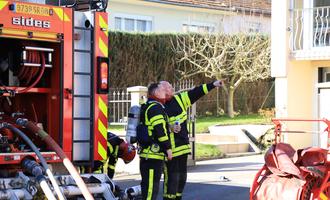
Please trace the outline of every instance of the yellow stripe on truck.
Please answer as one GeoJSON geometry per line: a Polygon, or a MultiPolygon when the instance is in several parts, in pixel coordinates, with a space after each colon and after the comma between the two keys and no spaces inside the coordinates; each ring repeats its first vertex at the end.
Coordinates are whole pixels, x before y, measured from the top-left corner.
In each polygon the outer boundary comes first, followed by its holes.
{"type": "MultiPolygon", "coordinates": [[[[2,34],[5,34],[16,35],[28,37],[28,31],[13,29],[8,29],[4,28],[6,29],[2,29],[2,34]]],[[[33,33],[33,37],[42,37],[52,39],[57,39],[57,34],[53,33],[38,32],[34,31],[33,33]]]]}
{"type": "Polygon", "coordinates": [[[0,10],[2,10],[8,3],[8,1],[0,1],[0,10]]]}
{"type": "Polygon", "coordinates": [[[103,31],[108,38],[108,25],[102,17],[100,14],[99,19],[99,24],[102,29],[104,29],[104,31],[103,31]]]}
{"type": "Polygon", "coordinates": [[[322,191],[319,196],[322,200],[328,200],[328,198],[322,191]]]}
{"type": "Polygon", "coordinates": [[[108,48],[106,44],[105,44],[101,38],[100,37],[98,43],[99,41],[99,48],[101,51],[104,57],[108,57],[108,48]]]}
{"type": "MultiPolygon", "coordinates": [[[[104,117],[100,116],[98,119],[98,130],[100,134],[101,134],[105,141],[107,141],[107,128],[106,124],[108,112],[108,110],[107,106],[101,97],[99,95],[98,100],[98,108],[100,111],[100,115],[104,115],[104,117]],[[105,119],[105,121],[100,120],[102,119],[105,119]]],[[[107,155],[107,150],[106,152],[107,147],[105,144],[103,147],[102,142],[101,144],[98,140],[98,152],[100,156],[101,156],[103,160],[105,160],[107,155]]]]}
{"type": "Polygon", "coordinates": [[[102,158],[102,160],[106,160],[107,158],[107,151],[106,150],[100,142],[98,142],[98,152],[99,154],[102,158]]]}
{"type": "Polygon", "coordinates": [[[98,129],[102,136],[106,139],[107,139],[107,128],[106,127],[100,119],[98,119],[98,129]]]}
{"type": "Polygon", "coordinates": [[[54,10],[56,14],[59,18],[61,21],[67,21],[65,22],[70,21],[70,18],[65,14],[67,13],[63,12],[63,8],[53,8],[53,10],[54,10]]]}
{"type": "Polygon", "coordinates": [[[108,110],[107,106],[101,97],[99,97],[98,100],[98,106],[101,111],[106,118],[108,117],[108,112],[107,114],[108,110]]]}

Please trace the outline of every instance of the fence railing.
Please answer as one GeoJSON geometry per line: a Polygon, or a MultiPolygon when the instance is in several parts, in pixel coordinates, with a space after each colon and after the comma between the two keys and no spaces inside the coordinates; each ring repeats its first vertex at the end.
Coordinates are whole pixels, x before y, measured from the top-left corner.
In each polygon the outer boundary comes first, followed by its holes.
{"type": "Polygon", "coordinates": [[[126,87],[125,89],[111,88],[108,96],[109,100],[109,124],[114,125],[123,125],[127,123],[127,116],[131,103],[131,98],[129,93],[128,93],[126,87]]]}
{"type": "MultiPolygon", "coordinates": [[[[112,125],[126,125],[127,123],[127,118],[129,110],[131,103],[131,98],[130,93],[127,92],[127,88],[111,88],[108,96],[109,102],[109,124],[112,125]]],[[[173,87],[177,93],[191,88],[195,86],[193,80],[182,80],[177,82],[173,83],[173,87]]]]}
{"type": "Polygon", "coordinates": [[[292,27],[290,43],[291,41],[291,50],[295,51],[302,50],[309,50],[314,47],[323,47],[330,46],[330,6],[325,7],[319,7],[311,8],[295,9],[291,10],[291,29],[292,27]]]}
{"type": "MultiPolygon", "coordinates": [[[[175,88],[175,93],[179,93],[193,88],[194,86],[195,88],[194,81],[191,79],[183,80],[176,82],[173,85],[174,90],[175,88]]],[[[190,119],[188,120],[190,120],[196,116],[194,116],[196,113],[196,104],[194,104],[193,107],[189,107],[187,111],[187,115],[190,119]]]]}
{"type": "Polygon", "coordinates": [[[177,93],[190,89],[194,87],[194,81],[191,79],[188,80],[188,79],[184,80],[183,80],[173,83],[173,88],[174,88],[176,93],[177,93]]]}

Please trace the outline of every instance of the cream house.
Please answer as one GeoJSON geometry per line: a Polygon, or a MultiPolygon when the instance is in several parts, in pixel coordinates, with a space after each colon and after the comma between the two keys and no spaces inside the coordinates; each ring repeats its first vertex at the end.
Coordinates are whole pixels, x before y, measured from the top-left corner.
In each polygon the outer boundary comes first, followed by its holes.
{"type": "Polygon", "coordinates": [[[228,33],[243,32],[255,32],[270,33],[270,0],[219,0],[217,1],[211,0],[127,0],[109,0],[108,7],[110,28],[113,30],[150,32],[222,32],[228,33]]]}
{"type": "MultiPolygon", "coordinates": [[[[276,116],[280,118],[316,119],[323,118],[330,119],[330,1],[326,0],[272,0],[272,20],[271,29],[272,51],[271,63],[272,71],[272,76],[276,78],[275,94],[276,116]]],[[[324,131],[327,126],[322,122],[289,122],[285,123],[285,130],[293,131],[285,135],[285,140],[297,147],[316,146],[327,147],[327,143],[328,133],[324,131]],[[298,130],[305,130],[312,134],[302,133],[292,133],[298,130]]]]}

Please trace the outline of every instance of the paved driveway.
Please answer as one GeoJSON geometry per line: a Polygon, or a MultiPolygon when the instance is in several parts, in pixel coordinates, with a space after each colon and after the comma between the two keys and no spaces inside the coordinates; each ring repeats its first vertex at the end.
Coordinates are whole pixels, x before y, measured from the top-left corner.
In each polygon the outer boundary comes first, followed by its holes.
{"type": "MultiPolygon", "coordinates": [[[[237,199],[242,200],[249,199],[249,189],[256,173],[262,166],[264,162],[262,154],[255,156],[250,156],[213,160],[197,162],[196,166],[189,167],[187,184],[183,196],[183,200],[230,200],[237,199]],[[222,176],[230,179],[230,181],[226,182],[221,181],[222,176]]],[[[133,186],[139,184],[140,180],[140,175],[129,175],[131,176],[117,175],[114,179],[118,185],[122,188],[133,186]]],[[[161,200],[162,189],[160,189],[158,200],[161,200]]]]}

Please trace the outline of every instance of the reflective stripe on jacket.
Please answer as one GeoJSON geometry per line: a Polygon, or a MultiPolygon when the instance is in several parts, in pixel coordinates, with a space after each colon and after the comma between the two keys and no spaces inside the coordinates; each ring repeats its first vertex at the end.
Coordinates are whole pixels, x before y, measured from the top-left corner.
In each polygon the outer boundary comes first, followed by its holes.
{"type": "Polygon", "coordinates": [[[148,135],[153,139],[153,144],[147,146],[143,146],[139,153],[140,157],[148,159],[152,159],[165,160],[165,154],[166,150],[171,148],[171,146],[168,135],[169,131],[168,124],[168,116],[166,115],[164,107],[159,103],[149,99],[146,104],[142,104],[141,110],[140,121],[145,124],[148,128],[148,135]]]}
{"type": "Polygon", "coordinates": [[[177,94],[169,101],[165,104],[165,108],[166,112],[169,117],[169,124],[174,126],[175,122],[179,122],[181,127],[181,131],[179,133],[175,133],[171,132],[170,134],[170,138],[172,149],[172,153],[173,157],[175,157],[186,154],[190,154],[189,135],[187,124],[187,117],[188,119],[187,112],[188,108],[200,98],[206,94],[214,88],[213,82],[208,84],[204,84],[194,88],[194,89],[177,94]]]}

